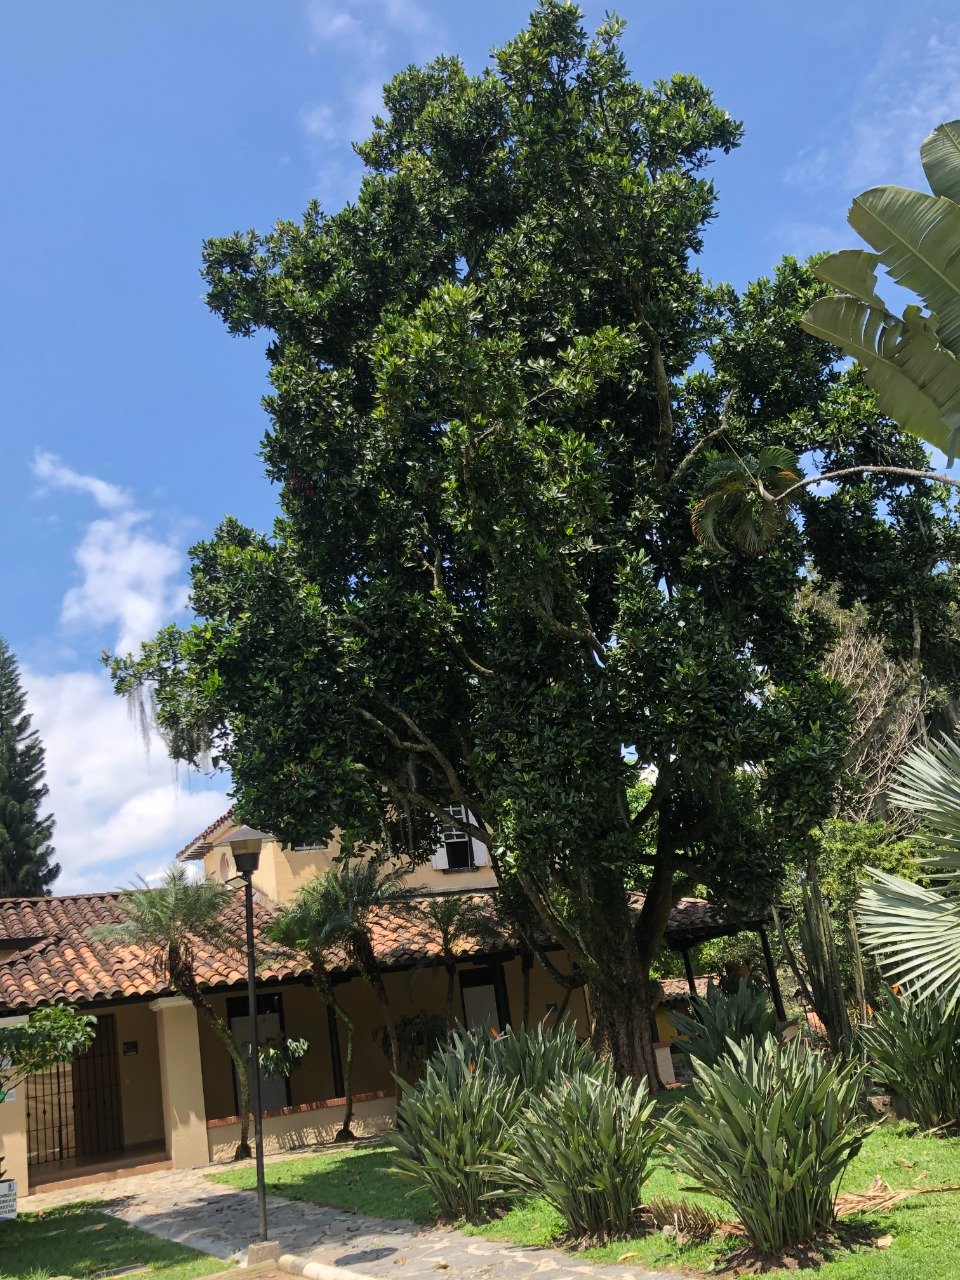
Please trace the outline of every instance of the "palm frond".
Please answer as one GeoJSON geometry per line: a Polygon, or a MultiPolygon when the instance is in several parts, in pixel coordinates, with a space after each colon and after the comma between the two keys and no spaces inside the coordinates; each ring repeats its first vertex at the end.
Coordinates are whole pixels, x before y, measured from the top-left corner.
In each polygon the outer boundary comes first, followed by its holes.
{"type": "Polygon", "coordinates": [[[934,997],[943,1001],[948,1008],[953,1008],[960,999],[960,903],[935,890],[871,868],[872,882],[864,886],[857,904],[857,916],[864,942],[888,977],[916,999],[934,997]]]}

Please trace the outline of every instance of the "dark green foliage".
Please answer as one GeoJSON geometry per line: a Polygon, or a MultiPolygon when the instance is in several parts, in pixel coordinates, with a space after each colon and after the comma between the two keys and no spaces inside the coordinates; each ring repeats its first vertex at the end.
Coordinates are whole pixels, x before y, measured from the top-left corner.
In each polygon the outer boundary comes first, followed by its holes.
{"type": "Polygon", "coordinates": [[[51,841],[55,823],[51,815],[41,816],[41,807],[48,793],[44,780],[44,749],[37,733],[31,729],[31,718],[26,712],[26,699],[21,686],[18,665],[6,642],[0,636],[0,897],[45,895],[61,869],[52,860],[54,851],[51,841]]]}
{"type": "Polygon", "coordinates": [[[562,1079],[579,1074],[601,1075],[606,1068],[586,1042],[579,1042],[575,1025],[564,1020],[555,1029],[544,1020],[532,1030],[508,1027],[502,1034],[494,1035],[485,1030],[460,1031],[453,1034],[451,1052],[463,1062],[485,1061],[492,1073],[507,1082],[516,1085],[521,1097],[541,1095],[547,1087],[562,1079]]]}
{"type": "Polygon", "coordinates": [[[727,995],[711,981],[708,985],[705,999],[691,997],[692,1017],[677,1012],[669,1015],[671,1023],[684,1038],[676,1044],[677,1051],[696,1061],[712,1066],[722,1057],[731,1054],[731,1045],[742,1046],[749,1042],[762,1043],[777,1030],[777,1018],[765,995],[754,990],[747,981],[741,979],[734,995],[727,995]]]}
{"type": "Polygon", "coordinates": [[[740,294],[704,282],[694,262],[716,204],[707,165],[740,144],[741,128],[692,75],[641,85],[629,75],[616,18],[591,39],[575,6],[543,0],[518,36],[496,51],[488,72],[472,77],[455,57],[404,70],[386,87],[383,114],[358,152],[367,166],[356,202],[330,215],[311,205],[301,222],[210,241],[204,250],[209,303],[235,334],[267,330],[272,389],[263,455],[269,477],[280,485],[282,516],[269,538],[228,519],[192,553],[194,627],[164,630],[142,653],[112,663],[119,692],[154,691],[159,719],[178,757],[206,748],[231,771],[242,816],[293,844],[325,840],[332,830],[417,860],[428,857],[450,804],[472,813],[471,834],[488,842],[499,881],[523,896],[590,985],[594,1042],[624,1073],[656,1075],[648,978],[677,890],[690,882],[742,904],[770,902],[810,829],[830,814],[846,743],[845,691],[818,670],[831,630],[800,598],[816,542],[826,574],[854,596],[870,587],[898,644],[947,634],[953,582],[927,584],[942,536],[930,494],[866,483],[855,511],[806,495],[799,523],[765,555],[746,559],[702,548],[689,526],[708,450],[723,434],[746,457],[775,440],[794,455],[869,447],[899,459],[905,446],[823,345],[795,322],[822,287],[794,260],[740,294]],[[870,521],[873,547],[838,563],[847,528],[870,521]],[[647,802],[631,814],[627,793],[647,766],[657,771],[647,802]],[[632,889],[646,891],[639,921],[629,909],[632,889]]]}
{"type": "MultiPolygon", "coordinates": [[[[67,1062],[90,1047],[96,1032],[96,1017],[81,1014],[71,1006],[54,1006],[34,1011],[23,1025],[0,1028],[0,1106],[4,1102],[6,1094],[35,1073],[43,1071],[57,1063],[67,1062]]],[[[3,1178],[3,1155],[0,1149],[0,1178],[3,1178]]]]}
{"type": "Polygon", "coordinates": [[[577,1239],[599,1242],[628,1235],[636,1229],[643,1190],[662,1131],[653,1120],[655,1105],[644,1082],[616,1081],[608,1071],[598,1075],[578,1074],[555,1081],[541,1093],[533,1093],[516,1124],[514,1145],[505,1158],[505,1184],[519,1194],[543,1198],[561,1214],[570,1234],[577,1239]]]}
{"type": "MultiPolygon", "coordinates": [[[[400,1063],[411,1076],[416,1077],[420,1072],[425,1062],[445,1043],[447,1032],[446,1021],[443,1015],[422,1010],[412,1015],[404,1015],[396,1020],[395,1029],[400,1063]]],[[[391,1051],[388,1025],[384,1024],[373,1028],[372,1038],[389,1061],[391,1051]]]]}
{"type": "Polygon", "coordinates": [[[772,1035],[760,1044],[751,1040],[710,1065],[694,1060],[695,1078],[688,1095],[668,1117],[664,1125],[676,1146],[675,1164],[702,1190],[730,1203],[754,1246],[770,1254],[817,1239],[833,1227],[835,1191],[849,1162],[858,1152],[867,1129],[859,1108],[865,1070],[859,1064],[833,1065],[807,1049],[799,1036],[782,1047],[772,1035]]]}
{"type": "Polygon", "coordinates": [[[942,1002],[932,998],[916,1000],[906,996],[889,998],[873,1015],[872,1021],[860,1029],[859,1040],[868,1058],[871,1071],[879,1082],[900,1096],[914,1121],[924,1129],[942,1128],[955,1132],[960,1122],[960,1007],[946,1008],[942,1002]]]}
{"type": "Polygon", "coordinates": [[[419,1084],[405,1090],[397,1108],[396,1167],[416,1185],[428,1191],[441,1217],[478,1222],[496,1209],[495,1199],[502,1185],[503,1160],[513,1143],[513,1123],[518,1109],[516,1088],[492,1073],[484,1061],[466,1065],[453,1054],[442,1054],[430,1060],[419,1084]]]}

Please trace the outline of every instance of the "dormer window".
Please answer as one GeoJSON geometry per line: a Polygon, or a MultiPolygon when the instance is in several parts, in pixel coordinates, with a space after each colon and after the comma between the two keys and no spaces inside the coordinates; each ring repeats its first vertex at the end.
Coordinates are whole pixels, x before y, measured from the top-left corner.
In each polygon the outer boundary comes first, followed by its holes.
{"type": "Polygon", "coordinates": [[[452,805],[447,808],[451,820],[442,826],[442,842],[437,848],[432,861],[435,869],[450,872],[468,872],[488,863],[489,859],[486,847],[462,828],[464,824],[475,821],[462,805],[452,805]]]}

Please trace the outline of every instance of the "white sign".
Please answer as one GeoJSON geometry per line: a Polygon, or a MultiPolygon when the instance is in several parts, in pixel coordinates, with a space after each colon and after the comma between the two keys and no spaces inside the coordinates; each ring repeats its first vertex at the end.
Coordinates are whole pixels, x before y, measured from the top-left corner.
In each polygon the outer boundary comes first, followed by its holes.
{"type": "Polygon", "coordinates": [[[17,1218],[17,1203],[16,1180],[0,1181],[0,1220],[17,1218]]]}

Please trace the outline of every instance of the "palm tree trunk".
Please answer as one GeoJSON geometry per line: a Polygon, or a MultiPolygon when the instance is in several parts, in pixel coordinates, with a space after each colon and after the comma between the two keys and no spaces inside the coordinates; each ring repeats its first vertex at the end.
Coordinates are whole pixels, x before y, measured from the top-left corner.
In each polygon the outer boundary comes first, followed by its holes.
{"type": "Polygon", "coordinates": [[[312,971],[314,982],[321,992],[328,1007],[343,1024],[347,1033],[347,1044],[346,1061],[343,1071],[343,1082],[345,1101],[345,1110],[341,1127],[333,1140],[337,1142],[354,1141],[356,1136],[352,1131],[352,1122],[354,1107],[352,1076],[354,1049],[354,1023],[335,996],[333,984],[322,955],[318,953],[312,957],[312,971]]]}
{"type": "Polygon", "coordinates": [[[351,942],[355,957],[364,976],[371,985],[384,1017],[390,1049],[391,1067],[394,1077],[399,1077],[400,1071],[399,1046],[395,1024],[386,989],[375,955],[369,935],[365,932],[360,932],[353,935],[351,942]]]}
{"type": "Polygon", "coordinates": [[[446,1006],[446,1030],[448,1038],[453,1029],[456,974],[456,960],[449,960],[445,964],[447,979],[446,1006]]]}
{"type": "Polygon", "coordinates": [[[345,1103],[344,1117],[341,1128],[334,1140],[338,1142],[355,1140],[355,1136],[351,1129],[354,1107],[352,1076],[355,1033],[354,1022],[331,993],[331,1002],[337,1016],[346,1028],[347,1038],[346,1060],[344,1065],[343,1076],[345,1103]]]}
{"type": "Polygon", "coordinates": [[[214,1032],[223,1044],[232,1062],[236,1075],[239,1103],[240,1136],[233,1160],[248,1158],[252,1155],[249,1139],[250,1112],[249,1067],[228,1025],[216,1013],[203,994],[192,968],[177,948],[170,946],[168,953],[168,969],[172,988],[180,995],[188,999],[197,1011],[208,1020],[214,1032]]]}

